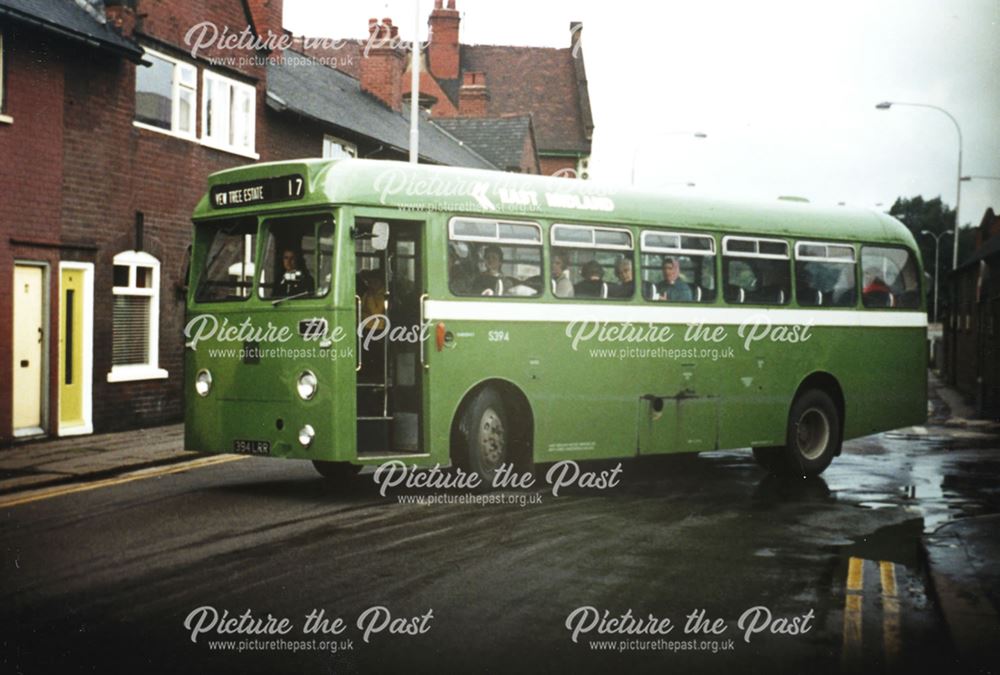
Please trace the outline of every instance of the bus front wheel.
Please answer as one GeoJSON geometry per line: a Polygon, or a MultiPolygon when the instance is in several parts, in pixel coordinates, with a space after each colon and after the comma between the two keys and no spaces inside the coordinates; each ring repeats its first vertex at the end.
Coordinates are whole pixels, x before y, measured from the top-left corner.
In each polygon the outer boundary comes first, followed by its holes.
{"type": "Polygon", "coordinates": [[[329,461],[313,460],[313,464],[317,471],[326,479],[330,482],[339,485],[347,485],[359,472],[362,467],[346,462],[333,462],[329,461]]]}
{"type": "Polygon", "coordinates": [[[784,452],[783,468],[788,474],[804,476],[816,476],[824,471],[839,451],[842,439],[839,411],[830,396],[822,390],[815,389],[804,392],[796,399],[790,410],[784,452]]]}
{"type": "Polygon", "coordinates": [[[464,462],[471,473],[478,474],[483,488],[489,488],[498,469],[509,460],[509,420],[503,398],[495,389],[486,386],[466,406],[460,425],[460,429],[464,446],[464,462]]]}

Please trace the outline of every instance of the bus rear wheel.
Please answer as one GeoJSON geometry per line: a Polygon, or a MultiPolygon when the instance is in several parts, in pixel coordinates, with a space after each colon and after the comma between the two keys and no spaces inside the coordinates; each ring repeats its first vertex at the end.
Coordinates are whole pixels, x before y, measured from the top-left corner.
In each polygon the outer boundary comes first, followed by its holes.
{"type": "Polygon", "coordinates": [[[313,460],[313,464],[317,471],[328,481],[333,484],[340,485],[348,485],[352,480],[360,471],[361,467],[347,462],[334,462],[317,460],[313,460]]]}
{"type": "Polygon", "coordinates": [[[842,440],[839,411],[830,396],[822,390],[815,389],[806,391],[796,399],[790,410],[784,451],[783,472],[804,477],[817,476],[827,468],[835,455],[839,452],[842,440]]]}
{"type": "Polygon", "coordinates": [[[490,487],[498,469],[509,460],[510,449],[509,420],[503,398],[495,389],[486,386],[466,405],[460,425],[463,446],[459,450],[465,465],[470,472],[478,475],[484,488],[490,487]]]}

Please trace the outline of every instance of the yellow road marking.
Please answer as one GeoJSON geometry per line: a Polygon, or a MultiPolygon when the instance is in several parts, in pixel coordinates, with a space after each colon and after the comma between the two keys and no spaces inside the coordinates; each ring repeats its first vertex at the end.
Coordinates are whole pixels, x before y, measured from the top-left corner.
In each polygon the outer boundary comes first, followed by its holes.
{"type": "Polygon", "coordinates": [[[897,591],[895,568],[894,563],[887,561],[880,561],[880,571],[882,590],[883,616],[883,636],[886,661],[890,671],[894,671],[899,657],[901,640],[900,629],[900,606],[897,591]]]}
{"type": "Polygon", "coordinates": [[[861,656],[862,632],[862,597],[864,560],[852,556],[849,560],[847,580],[847,592],[845,597],[843,635],[842,666],[844,672],[852,672],[861,656]]]}
{"type": "Polygon", "coordinates": [[[849,561],[847,584],[847,591],[861,591],[863,587],[863,559],[851,557],[849,561]]]}
{"type": "Polygon", "coordinates": [[[0,499],[0,508],[6,508],[50,498],[118,485],[134,481],[157,477],[249,458],[243,455],[218,455],[167,466],[144,469],[128,473],[112,478],[104,479],[86,483],[42,489],[24,494],[17,494],[0,499]]]}

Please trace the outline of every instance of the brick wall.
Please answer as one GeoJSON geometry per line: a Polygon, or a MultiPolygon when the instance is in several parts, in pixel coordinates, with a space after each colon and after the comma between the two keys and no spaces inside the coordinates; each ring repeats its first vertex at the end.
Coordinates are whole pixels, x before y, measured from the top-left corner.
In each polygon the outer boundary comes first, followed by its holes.
{"type": "Polygon", "coordinates": [[[543,156],[539,157],[540,171],[542,175],[553,175],[558,171],[564,169],[571,169],[575,171],[577,160],[573,157],[547,157],[543,156]]]}
{"type": "MultiPolygon", "coordinates": [[[[0,371],[6,374],[0,379],[0,442],[10,437],[13,396],[13,378],[7,374],[12,366],[13,277],[15,259],[49,263],[50,325],[54,326],[56,289],[51,276],[57,269],[58,253],[51,245],[59,241],[62,162],[63,112],[62,102],[64,77],[62,64],[68,53],[60,41],[50,39],[39,32],[9,24],[3,24],[6,87],[3,113],[14,119],[12,124],[0,122],[0,182],[4,188],[0,200],[0,357],[4,358],[0,371]],[[32,240],[46,246],[12,245],[11,239],[32,240]]],[[[50,371],[49,388],[53,392],[57,376],[50,371]]],[[[51,341],[50,361],[56,357],[54,341],[51,341]]]]}
{"type": "MultiPolygon", "coordinates": [[[[191,235],[191,214],[212,172],[253,162],[250,158],[206,147],[196,142],[133,126],[136,65],[107,53],[42,33],[5,25],[8,105],[4,112],[14,117],[14,125],[0,124],[0,156],[14,160],[0,163],[0,180],[6,189],[0,207],[0,358],[11,358],[11,283],[15,256],[48,261],[55,281],[59,260],[87,261],[95,264],[94,302],[93,419],[95,430],[106,431],[180,420],[182,411],[184,301],[180,294],[191,235]],[[135,247],[134,225],[137,211],[144,213],[144,250],[161,261],[159,366],[169,372],[169,379],[114,383],[106,382],[111,367],[113,258],[118,253],[135,247]],[[48,246],[12,249],[8,240],[23,233],[26,238],[48,242],[48,246]]],[[[200,137],[204,60],[191,60],[183,39],[190,27],[204,20],[240,33],[248,22],[242,0],[176,1],[140,0],[139,42],[198,66],[197,129],[200,137]]],[[[322,133],[307,141],[292,128],[275,140],[270,137],[265,99],[266,66],[248,59],[211,69],[257,87],[255,146],[262,160],[320,155],[322,133]]],[[[55,434],[58,324],[57,283],[51,283],[49,432],[55,434]]],[[[12,396],[10,377],[0,381],[0,441],[10,440],[12,396]]],[[[263,0],[254,4],[273,25],[281,10],[281,0],[263,0]]],[[[222,52],[206,48],[200,57],[253,56],[255,52],[222,52]]]]}

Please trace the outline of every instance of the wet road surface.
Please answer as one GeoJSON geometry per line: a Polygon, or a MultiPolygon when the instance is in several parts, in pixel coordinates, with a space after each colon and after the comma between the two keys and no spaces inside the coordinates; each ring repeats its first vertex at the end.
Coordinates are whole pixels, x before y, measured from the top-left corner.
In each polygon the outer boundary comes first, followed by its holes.
{"type": "MultiPolygon", "coordinates": [[[[0,509],[0,533],[4,562],[0,609],[4,646],[2,671],[31,673],[73,670],[171,672],[365,672],[380,671],[599,672],[625,668],[637,672],[954,672],[955,656],[929,590],[918,544],[920,536],[952,518],[998,512],[1000,463],[995,440],[929,426],[852,441],[820,480],[785,480],[766,475],[744,451],[623,462],[620,486],[606,490],[568,489],[555,498],[542,484],[531,491],[502,493],[529,504],[402,504],[397,497],[440,495],[442,491],[393,489],[384,498],[366,475],[346,494],[333,491],[306,464],[254,458],[0,509]],[[288,617],[293,627],[281,648],[238,652],[240,641],[274,637],[204,634],[193,643],[184,619],[203,605],[259,618],[288,617]],[[674,622],[666,635],[580,633],[574,643],[566,618],[580,607],[674,622]],[[386,606],[399,627],[425,627],[419,635],[372,634],[366,644],[354,622],[372,606],[386,606]],[[341,635],[305,635],[304,616],[319,608],[348,624],[341,635]],[[722,635],[684,634],[686,617],[698,609],[708,620],[723,619],[722,635]],[[748,621],[755,616],[762,631],[744,638],[748,621]],[[799,634],[771,634],[798,624],[799,634]]],[[[586,463],[583,469],[606,470],[616,463],[586,463]]]]}

